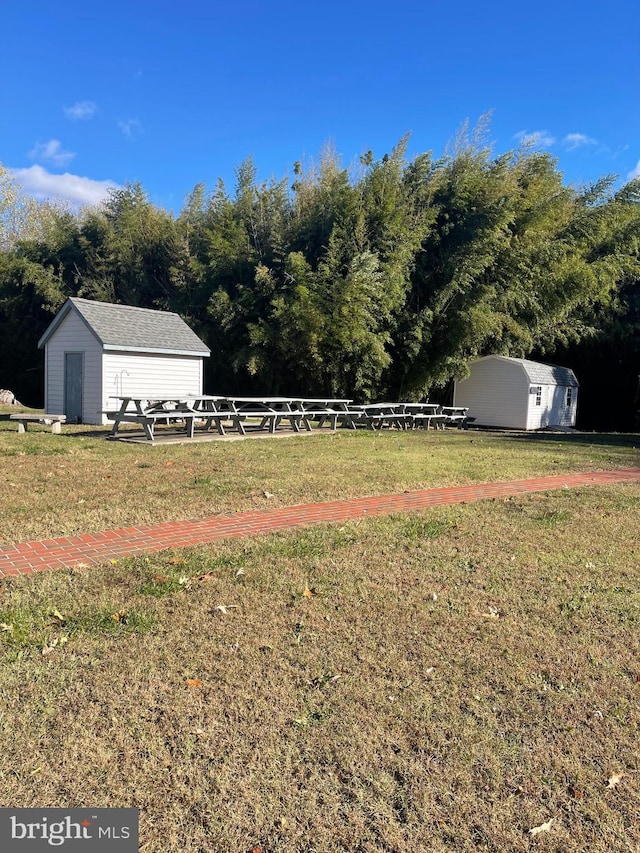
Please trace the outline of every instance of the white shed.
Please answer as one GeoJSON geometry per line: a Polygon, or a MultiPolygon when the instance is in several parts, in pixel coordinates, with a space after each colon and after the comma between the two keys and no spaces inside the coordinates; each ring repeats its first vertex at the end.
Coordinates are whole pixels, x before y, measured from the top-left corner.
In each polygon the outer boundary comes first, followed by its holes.
{"type": "Polygon", "coordinates": [[[174,395],[200,395],[203,390],[203,360],[210,355],[209,349],[177,314],[124,305],[98,302],[79,298],[68,298],[38,343],[39,348],[45,348],[45,408],[47,412],[65,414],[68,422],[103,424],[107,422],[104,411],[118,406],[116,398],[125,394],[133,396],[164,397],[174,395]]]}
{"type": "Polygon", "coordinates": [[[470,374],[466,379],[454,382],[454,405],[469,407],[468,415],[477,425],[529,430],[541,429],[550,426],[575,426],[576,421],[578,382],[572,369],[527,360],[494,355],[490,355],[473,361],[469,366],[470,374]]]}

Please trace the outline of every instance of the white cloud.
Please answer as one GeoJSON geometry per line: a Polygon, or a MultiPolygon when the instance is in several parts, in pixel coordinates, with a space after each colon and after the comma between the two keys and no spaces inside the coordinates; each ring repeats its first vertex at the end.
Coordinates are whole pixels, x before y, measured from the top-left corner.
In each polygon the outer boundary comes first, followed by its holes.
{"type": "Polygon", "coordinates": [[[73,206],[98,204],[107,198],[110,189],[117,188],[117,184],[111,181],[98,181],[88,178],[68,173],[60,174],[52,174],[38,164],[27,168],[11,170],[13,176],[27,194],[39,199],[59,199],[69,201],[73,206]]]}
{"type": "Polygon", "coordinates": [[[640,177],[640,159],[637,164],[633,170],[629,172],[627,176],[627,180],[632,180],[640,177]]]}
{"type": "Polygon", "coordinates": [[[531,132],[524,130],[514,134],[514,137],[524,145],[529,145],[547,147],[554,145],[557,139],[545,130],[539,130],[531,132]]]}
{"type": "Polygon", "coordinates": [[[97,104],[92,101],[80,101],[69,107],[64,107],[65,116],[72,121],[81,120],[86,120],[92,118],[97,111],[97,104]]]}
{"type": "Polygon", "coordinates": [[[584,134],[578,133],[566,134],[561,143],[566,147],[569,152],[586,145],[593,145],[597,144],[597,140],[591,138],[584,134]]]}
{"type": "Polygon", "coordinates": [[[54,163],[55,166],[60,167],[66,166],[75,156],[75,152],[66,151],[62,149],[60,140],[52,139],[44,143],[37,143],[28,155],[30,159],[54,163]]]}
{"type": "Polygon", "coordinates": [[[138,119],[129,119],[127,120],[122,120],[118,122],[118,126],[122,133],[129,138],[133,138],[143,131],[141,123],[138,119]]]}

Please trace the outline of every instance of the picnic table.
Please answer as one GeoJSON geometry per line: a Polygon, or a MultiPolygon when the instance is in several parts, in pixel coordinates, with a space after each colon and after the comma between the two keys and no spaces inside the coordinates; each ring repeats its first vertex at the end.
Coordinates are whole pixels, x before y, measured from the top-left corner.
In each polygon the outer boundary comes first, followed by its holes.
{"type": "Polygon", "coordinates": [[[443,407],[435,403],[383,402],[355,406],[348,398],[307,398],[299,397],[194,395],[186,394],[156,398],[133,396],[116,397],[120,406],[105,413],[114,422],[109,437],[117,437],[122,424],[140,424],[148,441],[153,442],[157,423],[180,424],[188,438],[193,438],[196,424],[206,431],[214,427],[222,437],[230,427],[244,437],[248,429],[255,431],[268,430],[272,435],[284,423],[294,432],[311,431],[313,423],[319,428],[327,422],[334,431],[339,423],[352,430],[361,425],[373,430],[386,427],[399,429],[428,428],[432,426],[443,429],[446,424],[465,425],[468,410],[463,407],[443,407]]]}
{"type": "Polygon", "coordinates": [[[386,425],[390,428],[407,429],[412,420],[411,415],[404,411],[404,404],[392,402],[378,402],[378,403],[350,406],[347,413],[348,425],[355,428],[359,422],[371,429],[381,429],[386,425]]]}
{"type": "Polygon", "coordinates": [[[303,409],[303,421],[307,429],[310,429],[310,422],[316,422],[319,428],[323,426],[325,422],[329,422],[333,430],[337,429],[338,420],[342,418],[348,411],[352,400],[344,398],[326,398],[298,398],[295,403],[303,409]]]}
{"type": "Polygon", "coordinates": [[[260,431],[266,428],[273,434],[282,421],[289,421],[290,428],[299,433],[304,411],[295,399],[283,397],[230,396],[217,399],[211,406],[216,412],[232,423],[241,436],[246,434],[246,428],[252,420],[260,431]]]}
{"type": "Polygon", "coordinates": [[[436,403],[422,402],[416,403],[408,402],[401,404],[403,413],[411,415],[413,428],[421,428],[428,429],[432,426],[437,429],[443,429],[445,418],[442,412],[440,404],[436,403]]]}
{"type": "Polygon", "coordinates": [[[114,421],[109,437],[116,437],[122,423],[136,423],[142,426],[146,437],[149,441],[154,442],[154,428],[158,422],[183,422],[187,437],[193,437],[195,419],[202,415],[189,404],[195,398],[177,396],[151,399],[147,397],[124,396],[113,398],[120,401],[120,407],[116,410],[107,410],[106,414],[108,418],[114,421]]]}
{"type": "Polygon", "coordinates": [[[467,425],[469,407],[442,406],[442,413],[445,419],[445,424],[449,424],[454,425],[461,429],[467,425]]]}
{"type": "Polygon", "coordinates": [[[159,398],[142,397],[131,395],[113,398],[119,401],[119,407],[105,413],[114,422],[109,437],[117,437],[122,425],[134,423],[142,426],[147,439],[153,442],[155,425],[164,422],[179,422],[184,424],[187,437],[193,437],[195,424],[202,424],[205,431],[214,427],[222,437],[230,427],[244,436],[251,426],[257,431],[266,429],[273,434],[281,424],[287,423],[294,432],[311,431],[313,421],[320,427],[328,421],[335,430],[339,416],[351,401],[325,398],[293,398],[270,396],[245,396],[187,395],[159,398]]]}

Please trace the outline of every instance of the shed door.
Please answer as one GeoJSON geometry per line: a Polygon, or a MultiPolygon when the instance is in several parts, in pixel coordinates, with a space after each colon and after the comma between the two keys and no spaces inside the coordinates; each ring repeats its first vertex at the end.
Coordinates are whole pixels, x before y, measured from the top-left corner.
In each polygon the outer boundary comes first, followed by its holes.
{"type": "Polygon", "coordinates": [[[549,413],[549,423],[553,426],[562,426],[571,422],[571,402],[573,389],[558,385],[553,390],[553,399],[551,405],[551,410],[549,413]],[[567,408],[567,399],[569,402],[569,408],[567,408]]]}
{"type": "Polygon", "coordinates": [[[64,403],[64,413],[68,422],[75,423],[82,423],[83,387],[83,352],[66,352],[65,358],[64,403]]]}

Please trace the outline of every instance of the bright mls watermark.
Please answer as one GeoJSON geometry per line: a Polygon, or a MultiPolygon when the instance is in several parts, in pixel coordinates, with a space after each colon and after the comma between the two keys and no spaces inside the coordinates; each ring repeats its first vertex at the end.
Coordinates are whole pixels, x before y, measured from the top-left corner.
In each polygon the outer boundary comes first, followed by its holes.
{"type": "Polygon", "coordinates": [[[138,810],[133,808],[62,809],[56,808],[22,808],[18,809],[0,808],[0,852],[5,853],[40,853],[57,849],[71,853],[138,853],[138,810]]]}

